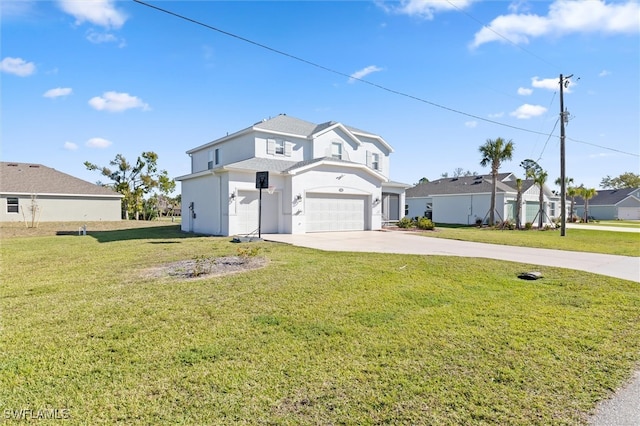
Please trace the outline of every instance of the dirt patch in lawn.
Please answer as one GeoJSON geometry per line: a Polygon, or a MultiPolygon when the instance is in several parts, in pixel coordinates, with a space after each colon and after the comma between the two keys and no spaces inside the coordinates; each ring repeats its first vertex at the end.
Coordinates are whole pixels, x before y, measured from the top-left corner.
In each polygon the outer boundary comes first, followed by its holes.
{"type": "Polygon", "coordinates": [[[227,257],[209,258],[199,258],[174,262],[147,269],[141,274],[146,278],[168,278],[180,280],[186,280],[203,279],[216,276],[220,276],[244,272],[257,269],[264,267],[268,264],[268,259],[263,257],[251,256],[225,256],[227,257]]]}

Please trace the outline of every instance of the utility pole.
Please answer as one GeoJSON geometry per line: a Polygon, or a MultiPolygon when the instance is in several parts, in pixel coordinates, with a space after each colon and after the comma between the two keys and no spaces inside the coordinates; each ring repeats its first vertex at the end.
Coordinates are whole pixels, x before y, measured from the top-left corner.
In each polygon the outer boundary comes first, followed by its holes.
{"type": "Polygon", "coordinates": [[[559,78],[560,90],[560,157],[561,165],[560,163],[561,193],[561,236],[566,236],[566,185],[565,162],[565,122],[568,118],[568,114],[564,109],[563,89],[569,85],[569,79],[574,75],[564,77],[561,73],[559,78]]]}

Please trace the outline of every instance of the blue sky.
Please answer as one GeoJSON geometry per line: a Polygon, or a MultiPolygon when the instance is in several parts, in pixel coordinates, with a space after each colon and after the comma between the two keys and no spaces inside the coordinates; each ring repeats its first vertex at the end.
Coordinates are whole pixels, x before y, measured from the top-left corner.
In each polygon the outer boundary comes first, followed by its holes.
{"type": "Polygon", "coordinates": [[[1,1],[1,161],[37,162],[92,182],[102,180],[98,173],[85,170],[84,161],[106,166],[119,152],[132,161],[145,150],[159,153],[159,166],[173,177],[189,173],[190,161],[184,151],[281,113],[317,123],[333,120],[381,135],[395,150],[391,158],[391,179],[411,184],[423,177],[433,180],[458,168],[484,174],[490,171],[481,167],[478,149],[486,140],[501,137],[515,142],[514,158],[500,169],[524,175],[519,162],[530,157],[548,171],[550,184],[560,175],[559,74],[573,75],[563,100],[571,116],[566,128],[566,174],[578,183],[597,189],[602,178],[640,170],[640,7],[637,1],[453,1],[215,1],[148,1],[154,5],[239,37],[229,36],[132,1],[93,0],[57,1],[1,1]],[[323,69],[244,41],[241,37],[331,70],[323,69]]]}

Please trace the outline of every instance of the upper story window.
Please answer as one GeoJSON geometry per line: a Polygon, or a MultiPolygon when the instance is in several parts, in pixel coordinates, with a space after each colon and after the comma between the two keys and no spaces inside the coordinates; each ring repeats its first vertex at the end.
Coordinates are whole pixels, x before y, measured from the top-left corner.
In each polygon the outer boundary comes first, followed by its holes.
{"type": "Polygon", "coordinates": [[[208,160],[207,167],[208,169],[212,169],[214,165],[214,152],[215,151],[211,150],[209,151],[208,152],[208,160]]]}
{"type": "Polygon", "coordinates": [[[372,168],[376,170],[380,170],[380,155],[377,153],[372,153],[371,166],[372,168]]]}
{"type": "Polygon", "coordinates": [[[267,154],[272,155],[277,155],[292,156],[292,146],[291,142],[281,139],[267,139],[267,154]]]}
{"type": "Polygon", "coordinates": [[[19,199],[16,197],[8,197],[7,200],[7,213],[18,213],[19,211],[19,199]]]}
{"type": "Polygon", "coordinates": [[[218,148],[216,148],[214,152],[214,162],[217,166],[220,162],[220,153],[218,148]]]}
{"type": "Polygon", "coordinates": [[[338,142],[333,142],[331,148],[331,156],[334,158],[338,159],[342,159],[342,143],[338,142]]]}
{"type": "Polygon", "coordinates": [[[285,141],[280,139],[277,139],[275,142],[275,154],[284,155],[285,151],[285,141]]]}

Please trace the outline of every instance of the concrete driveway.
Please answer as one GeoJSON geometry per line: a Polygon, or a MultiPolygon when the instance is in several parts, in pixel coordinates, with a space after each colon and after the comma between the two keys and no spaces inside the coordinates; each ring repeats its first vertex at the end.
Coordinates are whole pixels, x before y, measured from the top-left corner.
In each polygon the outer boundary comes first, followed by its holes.
{"type": "Polygon", "coordinates": [[[398,231],[356,231],[352,232],[336,232],[301,234],[296,235],[286,234],[269,234],[261,236],[266,240],[329,251],[373,252],[386,253],[429,255],[439,255],[486,258],[538,265],[558,267],[590,272],[633,281],[640,282],[640,257],[633,257],[577,252],[498,245],[425,237],[412,232],[398,231]]]}

